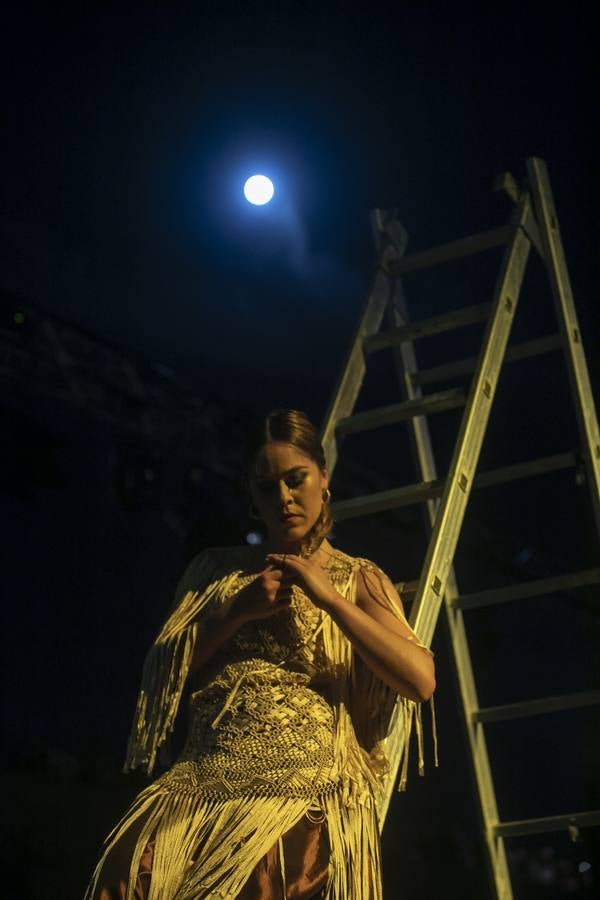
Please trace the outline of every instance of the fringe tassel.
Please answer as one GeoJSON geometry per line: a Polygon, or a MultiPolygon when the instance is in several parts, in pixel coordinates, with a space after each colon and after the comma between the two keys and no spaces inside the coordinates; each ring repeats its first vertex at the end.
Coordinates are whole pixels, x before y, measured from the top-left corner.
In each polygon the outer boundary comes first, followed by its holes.
{"type": "Polygon", "coordinates": [[[257,863],[279,841],[285,898],[285,864],[281,837],[302,818],[312,801],[304,799],[250,797],[228,800],[210,800],[182,792],[163,792],[151,784],[137,800],[108,838],[103,853],[85,893],[84,900],[93,900],[97,890],[106,887],[101,878],[103,865],[120,838],[132,827],[142,822],[132,857],[125,900],[134,900],[135,885],[142,855],[149,840],[155,840],[152,871],[148,900],[196,900],[200,897],[217,897],[230,898],[238,895],[257,863]]]}
{"type": "Polygon", "coordinates": [[[352,900],[357,897],[363,900],[382,900],[380,842],[376,810],[363,808],[359,812],[345,805],[338,794],[333,794],[325,800],[324,804],[327,820],[330,849],[330,862],[328,879],[325,892],[326,900],[352,900]]]}
{"type": "Polygon", "coordinates": [[[432,723],[432,729],[434,744],[434,763],[435,767],[439,767],[438,752],[438,748],[437,735],[435,714],[434,697],[433,693],[430,698],[430,707],[432,723]]]}
{"type": "MultiPolygon", "coordinates": [[[[145,803],[137,803],[114,831],[85,894],[84,900],[93,900],[98,889],[106,887],[100,876],[106,858],[121,836],[145,815],[133,855],[125,900],[133,900],[140,860],[148,840],[154,840],[154,855],[148,900],[196,900],[200,897],[230,898],[238,895],[258,862],[274,845],[278,843],[284,900],[287,896],[283,834],[295,825],[308,810],[312,801],[253,797],[224,801],[206,800],[183,793],[159,793],[151,786],[146,791],[145,803]]],[[[380,842],[375,806],[354,808],[344,804],[338,793],[322,799],[330,847],[330,863],[325,895],[328,900],[382,900],[380,842]]]]}
{"type": "Polygon", "coordinates": [[[406,791],[408,772],[408,763],[410,744],[410,739],[412,728],[412,723],[414,708],[414,704],[402,697],[402,702],[399,701],[401,711],[403,742],[401,752],[401,772],[398,787],[398,791],[406,791]]]}
{"type": "Polygon", "coordinates": [[[286,876],[285,867],[285,857],[283,841],[281,835],[278,840],[279,850],[279,857],[281,874],[282,880],[283,900],[287,900],[286,876]]]}
{"type": "MultiPolygon", "coordinates": [[[[413,724],[416,731],[419,775],[425,775],[424,748],[424,734],[421,703],[397,694],[363,665],[361,669],[361,679],[357,675],[357,662],[354,656],[351,665],[350,683],[359,700],[357,707],[370,717],[364,720],[364,734],[374,745],[370,755],[372,770],[379,770],[378,788],[380,801],[393,788],[387,784],[391,774],[389,763],[395,754],[399,754],[398,763],[399,773],[397,791],[406,791],[413,724]]],[[[357,579],[360,571],[368,590],[378,598],[387,601],[388,608],[412,632],[406,638],[433,656],[435,655],[420,639],[410,626],[395,590],[382,570],[370,561],[356,558],[347,595],[351,602],[356,602],[357,579]]],[[[434,765],[439,766],[434,702],[432,694],[430,699],[434,745],[434,765]]]]}
{"type": "Polygon", "coordinates": [[[192,561],[180,584],[208,585],[200,592],[188,589],[170,615],[144,661],[141,684],[129,739],[123,771],[125,773],[138,766],[144,766],[149,775],[154,769],[158,749],[172,731],[201,627],[197,617],[209,604],[216,605],[236,579],[236,572],[215,579],[218,565],[213,552],[205,551],[192,561]]]}
{"type": "MultiPolygon", "coordinates": [[[[424,753],[424,731],[422,721],[422,704],[405,698],[398,698],[398,706],[401,711],[396,721],[390,730],[387,741],[393,733],[401,735],[400,764],[400,774],[398,782],[397,792],[406,791],[408,771],[408,764],[410,753],[410,743],[412,734],[413,714],[417,737],[418,753],[418,771],[420,776],[424,776],[425,772],[424,753]]],[[[439,767],[436,721],[433,694],[429,700],[431,713],[432,731],[434,746],[434,766],[439,767]]]]}

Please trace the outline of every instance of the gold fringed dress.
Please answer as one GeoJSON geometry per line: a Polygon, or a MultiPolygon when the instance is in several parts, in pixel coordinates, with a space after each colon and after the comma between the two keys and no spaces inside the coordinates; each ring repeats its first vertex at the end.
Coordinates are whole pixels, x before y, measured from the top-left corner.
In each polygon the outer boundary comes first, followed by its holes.
{"type": "MultiPolygon", "coordinates": [[[[359,900],[382,900],[379,811],[387,777],[386,743],[402,741],[402,757],[398,790],[405,790],[412,724],[416,725],[420,774],[424,773],[421,704],[398,695],[368,669],[338,626],[295,585],[291,607],[269,618],[248,623],[201,668],[202,686],[189,695],[189,730],[184,748],[175,764],[140,793],[108,837],[83,900],[200,900],[204,898],[359,900]]],[[[223,616],[239,591],[257,576],[252,547],[206,549],[191,562],[178,588],[175,606],[146,658],[124,771],[143,765],[152,774],[158,750],[172,731],[195,648],[208,617],[223,616]]],[[[361,577],[407,627],[402,608],[380,568],[366,559],[354,558],[335,548],[325,570],[335,589],[351,602],[356,602],[357,577],[361,577]]],[[[430,700],[437,765],[434,706],[430,700]]],[[[427,649],[411,629],[412,640],[427,649]]]]}

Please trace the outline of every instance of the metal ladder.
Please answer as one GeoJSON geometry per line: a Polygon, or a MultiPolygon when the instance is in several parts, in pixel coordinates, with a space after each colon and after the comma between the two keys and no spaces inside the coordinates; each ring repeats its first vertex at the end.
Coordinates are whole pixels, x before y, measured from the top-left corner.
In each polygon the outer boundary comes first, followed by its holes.
{"type": "MultiPolygon", "coordinates": [[[[442,604],[446,615],[480,806],[494,896],[504,900],[513,898],[504,838],[567,829],[573,834],[580,828],[600,824],[600,809],[518,821],[500,821],[483,726],[492,722],[600,703],[599,689],[480,709],[463,618],[463,610],[600,582],[600,567],[464,596],[459,593],[452,564],[471,488],[503,483],[576,465],[576,454],[568,452],[476,474],[478,460],[502,364],[563,348],[579,430],[580,449],[597,530],[600,537],[600,433],[546,165],[540,158],[527,159],[527,180],[521,189],[509,173],[498,177],[494,189],[506,192],[514,204],[510,224],[405,257],[406,235],[395,210],[373,210],[371,218],[379,259],[371,290],[320,432],[331,476],[338,458],[338,440],[345,435],[403,421],[409,422],[420,483],[333,503],[332,512],[336,522],[423,502],[432,533],[409,618],[410,624],[424,642],[430,646],[442,604]],[[505,249],[491,304],[472,306],[413,323],[408,319],[401,277],[408,272],[424,269],[505,245],[505,249]],[[544,263],[551,286],[560,333],[506,347],[532,243],[544,263]],[[415,339],[488,320],[479,357],[418,372],[413,343],[415,339]],[[393,349],[403,402],[355,414],[355,405],[365,376],[368,356],[384,349],[393,349]],[[447,478],[438,478],[426,416],[464,404],[465,408],[447,478]],[[455,389],[424,395],[421,386],[473,371],[469,395],[455,389]]],[[[390,753],[393,771],[383,809],[385,819],[399,763],[399,746],[390,753]]]]}

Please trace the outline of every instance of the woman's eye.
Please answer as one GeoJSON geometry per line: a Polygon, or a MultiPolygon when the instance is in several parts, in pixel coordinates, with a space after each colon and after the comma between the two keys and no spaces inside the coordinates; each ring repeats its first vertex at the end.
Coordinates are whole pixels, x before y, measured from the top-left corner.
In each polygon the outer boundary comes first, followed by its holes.
{"type": "MultiPolygon", "coordinates": [[[[286,481],[287,486],[292,489],[300,486],[304,481],[306,476],[302,474],[290,476],[286,481]]],[[[264,494],[271,493],[276,489],[277,484],[272,482],[265,482],[257,485],[260,492],[264,494]]]]}

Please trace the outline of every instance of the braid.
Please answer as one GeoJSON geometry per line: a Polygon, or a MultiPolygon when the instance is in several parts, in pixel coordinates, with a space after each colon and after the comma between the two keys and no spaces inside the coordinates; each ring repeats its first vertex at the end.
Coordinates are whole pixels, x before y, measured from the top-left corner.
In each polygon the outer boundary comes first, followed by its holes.
{"type": "Polygon", "coordinates": [[[331,532],[334,524],[331,514],[330,507],[330,498],[329,496],[324,500],[320,514],[312,528],[305,537],[301,546],[300,555],[305,558],[311,556],[316,552],[323,541],[331,532]]]}

